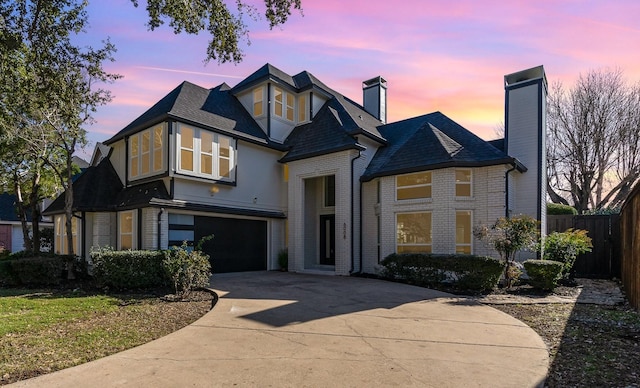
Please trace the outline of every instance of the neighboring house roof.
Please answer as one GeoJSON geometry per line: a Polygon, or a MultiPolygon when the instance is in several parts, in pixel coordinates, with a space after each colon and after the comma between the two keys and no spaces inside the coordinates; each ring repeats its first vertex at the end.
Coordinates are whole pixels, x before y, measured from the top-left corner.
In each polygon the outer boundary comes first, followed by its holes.
{"type": "Polygon", "coordinates": [[[271,141],[240,103],[230,92],[229,86],[224,84],[212,89],[207,89],[185,81],[173,90],[140,116],[110,139],[103,143],[108,145],[146,128],[168,119],[173,119],[216,130],[244,140],[277,148],[282,148],[276,143],[271,141]]]}
{"type": "Polygon", "coordinates": [[[501,139],[496,139],[488,141],[489,144],[502,151],[505,152],[505,139],[503,138],[499,138],[501,139]]]}
{"type": "Polygon", "coordinates": [[[18,217],[15,210],[15,206],[16,196],[12,194],[6,193],[0,193],[0,221],[19,221],[18,217]]]}
{"type": "Polygon", "coordinates": [[[436,112],[379,127],[379,131],[388,141],[387,146],[379,148],[362,177],[361,181],[368,181],[376,177],[393,175],[449,167],[476,167],[503,164],[517,164],[516,160],[464,128],[440,112],[436,112]]]}

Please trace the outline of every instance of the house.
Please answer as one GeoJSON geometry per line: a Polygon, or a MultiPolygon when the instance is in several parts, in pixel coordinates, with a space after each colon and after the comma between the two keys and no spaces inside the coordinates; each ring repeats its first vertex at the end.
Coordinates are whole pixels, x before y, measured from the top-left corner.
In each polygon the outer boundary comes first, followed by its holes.
{"type": "MultiPolygon", "coordinates": [[[[526,213],[540,220],[545,231],[545,113],[547,84],[543,66],[505,75],[505,139],[486,142],[439,111],[387,124],[387,81],[379,76],[363,82],[363,104],[350,100],[305,71],[291,76],[268,63],[233,87],[224,84],[208,89],[185,81],[124,128],[96,148],[90,167],[74,182],[74,250],[87,258],[92,247],[111,246],[120,249],[163,249],[186,241],[192,244],[208,234],[216,236],[204,249],[212,257],[213,272],[278,269],[277,252],[288,247],[290,271],[344,275],[356,272],[375,273],[382,258],[394,252],[491,253],[488,247],[472,237],[473,225],[491,223],[501,216],[526,213]]],[[[57,252],[67,252],[63,236],[62,195],[45,211],[54,217],[57,252]]]]}
{"type": "MultiPolygon", "coordinates": [[[[16,211],[16,195],[4,192],[0,194],[0,253],[7,251],[13,253],[21,251],[25,249],[25,244],[21,221],[16,211]]],[[[54,225],[46,217],[39,220],[40,229],[50,229],[54,225]]],[[[28,228],[32,229],[31,214],[27,214],[27,224],[28,228]]],[[[44,208],[46,201],[42,202],[40,210],[44,208]]]]}

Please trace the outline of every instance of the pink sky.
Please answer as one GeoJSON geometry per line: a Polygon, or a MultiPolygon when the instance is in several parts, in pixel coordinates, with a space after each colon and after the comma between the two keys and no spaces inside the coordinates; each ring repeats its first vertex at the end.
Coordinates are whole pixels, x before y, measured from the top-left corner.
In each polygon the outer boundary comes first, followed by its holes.
{"type": "MultiPolygon", "coordinates": [[[[88,128],[90,144],[83,153],[90,156],[96,142],[106,140],[133,120],[184,80],[206,87],[213,87],[225,82],[232,86],[267,62],[292,75],[304,70],[309,71],[329,86],[357,102],[362,102],[361,81],[380,75],[388,81],[388,114],[390,122],[439,110],[485,140],[495,138],[495,130],[504,120],[504,102],[503,75],[539,65],[544,65],[549,83],[560,81],[569,87],[581,73],[600,68],[621,68],[629,82],[640,82],[640,28],[636,20],[640,12],[640,3],[635,0],[616,1],[572,0],[504,1],[500,0],[466,1],[406,0],[399,2],[384,0],[302,0],[304,17],[295,11],[287,24],[270,31],[264,20],[249,24],[251,45],[243,47],[246,56],[241,64],[203,64],[206,50],[207,34],[196,36],[174,35],[167,26],[153,32],[147,31],[144,7],[135,9],[129,0],[92,1],[89,9],[89,27],[82,41],[96,46],[108,36],[118,49],[115,62],[107,64],[106,69],[125,77],[108,87],[114,95],[113,102],[100,108],[96,114],[97,123],[88,128]]],[[[251,0],[262,12],[263,0],[251,0]]]]}

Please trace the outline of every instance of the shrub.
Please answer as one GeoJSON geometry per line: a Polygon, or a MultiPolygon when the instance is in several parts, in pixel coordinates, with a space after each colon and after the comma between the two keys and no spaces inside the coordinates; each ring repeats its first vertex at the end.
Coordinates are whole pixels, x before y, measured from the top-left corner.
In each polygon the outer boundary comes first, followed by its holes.
{"type": "Polygon", "coordinates": [[[181,247],[175,247],[164,252],[164,257],[162,264],[165,272],[171,281],[174,288],[175,293],[178,298],[184,298],[193,290],[199,287],[205,287],[209,284],[211,273],[211,266],[209,260],[209,256],[198,250],[189,250],[185,242],[181,247]]]}
{"type": "Polygon", "coordinates": [[[165,275],[162,264],[165,254],[161,251],[143,251],[137,250],[115,251],[108,248],[102,248],[91,252],[91,256],[93,263],[93,275],[97,285],[113,287],[117,289],[134,288],[143,288],[163,286],[167,284],[165,275]]]}
{"type": "Polygon", "coordinates": [[[480,225],[475,227],[473,233],[475,237],[490,244],[497,251],[504,263],[504,274],[506,286],[509,288],[516,279],[513,272],[516,253],[521,250],[534,249],[538,242],[538,221],[527,215],[520,215],[511,218],[501,217],[492,226],[480,225]]]}
{"type": "Polygon", "coordinates": [[[27,285],[59,285],[65,277],[66,273],[66,264],[69,259],[67,256],[56,256],[54,257],[37,257],[23,258],[10,260],[13,273],[20,284],[27,285]]]}
{"type": "Polygon", "coordinates": [[[284,271],[288,270],[288,251],[285,247],[284,249],[279,250],[277,258],[280,269],[284,271]]]}
{"type": "Polygon", "coordinates": [[[562,277],[568,277],[578,255],[583,253],[590,252],[592,247],[591,238],[587,237],[587,230],[576,230],[570,229],[565,232],[553,232],[546,236],[543,243],[544,245],[543,258],[546,260],[557,261],[563,263],[562,277]]]}
{"type": "Polygon", "coordinates": [[[503,269],[503,265],[499,260],[488,257],[469,255],[423,254],[390,254],[381,263],[384,268],[381,272],[382,276],[394,279],[402,279],[411,284],[430,287],[435,287],[445,282],[453,284],[461,289],[470,290],[490,290],[496,286],[503,269]]]}
{"type": "Polygon", "coordinates": [[[569,205],[560,204],[552,203],[547,203],[547,215],[576,215],[578,214],[577,210],[573,207],[569,205]]]}
{"type": "Polygon", "coordinates": [[[562,273],[564,265],[560,262],[548,260],[527,260],[523,263],[529,277],[529,282],[533,287],[548,291],[552,291],[557,285],[558,280],[562,277],[562,273]]]}

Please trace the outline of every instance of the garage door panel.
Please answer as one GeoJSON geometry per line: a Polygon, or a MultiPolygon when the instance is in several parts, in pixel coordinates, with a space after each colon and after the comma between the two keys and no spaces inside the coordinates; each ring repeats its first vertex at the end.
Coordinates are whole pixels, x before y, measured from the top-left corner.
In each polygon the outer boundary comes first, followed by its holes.
{"type": "Polygon", "coordinates": [[[216,273],[267,270],[267,221],[197,216],[195,220],[195,241],[199,241],[202,237],[213,234],[214,238],[203,245],[203,251],[211,256],[212,271],[216,273]]]}

